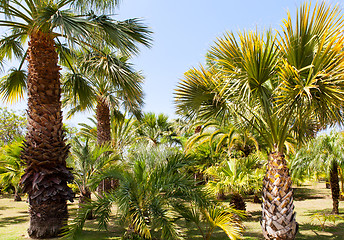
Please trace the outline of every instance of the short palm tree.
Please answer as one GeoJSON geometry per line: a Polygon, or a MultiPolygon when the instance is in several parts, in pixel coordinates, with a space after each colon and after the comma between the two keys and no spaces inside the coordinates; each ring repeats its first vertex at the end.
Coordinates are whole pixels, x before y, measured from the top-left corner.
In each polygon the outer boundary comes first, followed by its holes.
{"type": "Polygon", "coordinates": [[[72,172],[74,176],[74,183],[78,186],[80,193],[79,204],[82,204],[91,200],[91,193],[99,184],[100,180],[97,180],[101,174],[102,170],[103,170],[112,163],[119,159],[113,152],[110,146],[106,145],[98,146],[87,138],[83,142],[78,138],[74,138],[71,144],[71,154],[67,161],[68,165],[73,168],[72,172]]]}
{"type": "Polygon", "coordinates": [[[195,221],[199,228],[203,228],[201,222],[203,218],[192,217],[190,213],[196,211],[192,206],[197,206],[197,211],[203,210],[202,215],[207,219],[209,227],[209,231],[205,232],[204,239],[210,239],[211,234],[216,227],[221,227],[232,240],[241,235],[242,228],[236,211],[228,208],[218,206],[210,205],[204,194],[199,187],[195,187],[193,179],[188,176],[185,167],[189,165],[191,161],[190,157],[174,151],[165,147],[158,146],[148,150],[144,147],[135,148],[129,155],[128,164],[124,169],[114,168],[103,172],[105,177],[112,176],[118,178],[120,182],[119,187],[111,193],[104,196],[89,204],[88,209],[84,208],[84,213],[79,214],[71,228],[69,234],[77,237],[76,233],[82,228],[87,212],[92,208],[100,226],[106,227],[109,218],[112,204],[117,203],[118,208],[123,224],[127,226],[127,231],[124,236],[124,239],[131,239],[137,237],[145,239],[181,239],[181,225],[184,221],[175,221],[182,217],[190,221],[195,221]]]}
{"type": "Polygon", "coordinates": [[[295,220],[291,183],[289,172],[284,155],[287,145],[294,139],[301,142],[315,134],[300,127],[304,121],[311,117],[322,126],[336,122],[342,122],[341,111],[344,98],[343,82],[344,58],[342,47],[344,40],[342,33],[343,19],[338,7],[328,6],[324,3],[318,4],[312,9],[310,4],[305,3],[299,9],[295,26],[290,15],[284,21],[283,29],[276,38],[269,30],[266,34],[255,32],[241,32],[236,36],[230,33],[219,39],[211,50],[208,56],[213,65],[210,69],[193,69],[185,74],[185,79],[179,84],[176,94],[177,111],[182,114],[187,111],[192,115],[196,115],[206,119],[212,117],[234,117],[254,128],[267,145],[270,153],[268,159],[267,170],[263,186],[263,212],[261,223],[265,239],[294,239],[297,231],[297,224],[295,220]]]}
{"type": "Polygon", "coordinates": [[[175,143],[179,143],[178,139],[174,138],[176,135],[174,132],[172,124],[168,121],[168,116],[161,114],[156,115],[155,113],[149,112],[144,114],[144,115],[140,121],[137,121],[137,140],[147,143],[152,146],[158,146],[159,144],[166,143],[172,144],[175,143]]]}
{"type": "Polygon", "coordinates": [[[54,237],[58,235],[62,226],[66,224],[68,214],[66,200],[73,200],[74,194],[67,184],[72,181],[73,177],[66,165],[69,146],[65,145],[60,98],[60,69],[58,65],[59,53],[62,61],[68,60],[69,53],[61,42],[70,44],[70,46],[90,45],[89,42],[106,41],[112,46],[126,52],[137,52],[136,42],[148,44],[150,31],[136,19],[124,21],[115,21],[106,15],[96,15],[97,10],[111,11],[118,1],[100,0],[85,1],[81,0],[0,0],[0,13],[8,18],[0,20],[0,26],[7,28],[8,34],[0,40],[1,48],[5,49],[8,57],[15,52],[21,60],[20,68],[13,70],[4,80],[2,90],[3,96],[12,99],[23,93],[23,89],[27,87],[28,95],[28,128],[22,157],[27,164],[26,172],[21,179],[24,192],[29,193],[30,213],[30,225],[28,232],[31,237],[38,238],[54,237]],[[28,62],[27,73],[23,70],[25,58],[28,62]],[[27,42],[28,50],[23,51],[27,42]],[[93,9],[94,12],[86,13],[93,9]]]}

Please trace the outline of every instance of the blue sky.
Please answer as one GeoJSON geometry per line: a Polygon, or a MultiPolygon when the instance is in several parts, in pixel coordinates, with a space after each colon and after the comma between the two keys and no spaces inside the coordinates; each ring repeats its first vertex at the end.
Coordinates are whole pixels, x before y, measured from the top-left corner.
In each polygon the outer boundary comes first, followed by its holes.
{"type": "Polygon", "coordinates": [[[235,32],[239,30],[259,28],[257,29],[279,28],[282,18],[286,17],[288,8],[294,14],[300,1],[290,0],[253,0],[249,1],[213,0],[177,0],[173,1],[159,0],[124,0],[121,5],[118,11],[118,18],[122,19],[134,17],[142,17],[144,21],[151,29],[154,32],[153,37],[154,40],[152,49],[147,49],[141,48],[141,54],[133,60],[137,69],[141,69],[146,78],[144,88],[146,104],[144,110],[158,113],[163,112],[171,117],[175,117],[175,110],[173,102],[173,91],[185,72],[192,67],[197,67],[199,64],[204,62],[204,57],[207,51],[217,38],[222,36],[227,31],[231,31],[235,32]]]}
{"type": "MultiPolygon", "coordinates": [[[[259,30],[280,28],[283,18],[287,17],[288,9],[294,17],[296,10],[302,1],[296,0],[200,0],[123,0],[119,8],[115,13],[114,18],[121,20],[129,18],[140,18],[153,32],[153,46],[149,49],[142,47],[140,54],[132,59],[136,69],[142,71],[145,78],[144,90],[145,94],[145,104],[144,111],[151,111],[157,113],[164,113],[172,118],[176,117],[173,101],[173,91],[185,72],[192,67],[196,67],[204,61],[204,56],[217,37],[221,37],[226,31],[248,30],[258,28],[259,30]]],[[[94,113],[81,114],[67,122],[75,126],[77,122],[85,122],[87,117],[94,113]]],[[[25,102],[8,108],[25,109],[25,102]]]]}

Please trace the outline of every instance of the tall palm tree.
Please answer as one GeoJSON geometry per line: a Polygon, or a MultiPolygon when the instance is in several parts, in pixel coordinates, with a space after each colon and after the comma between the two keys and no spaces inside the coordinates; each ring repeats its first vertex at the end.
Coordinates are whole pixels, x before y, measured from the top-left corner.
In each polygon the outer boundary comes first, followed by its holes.
{"type": "Polygon", "coordinates": [[[112,46],[127,52],[137,52],[136,42],[148,44],[150,31],[136,19],[132,19],[124,21],[115,21],[106,15],[97,16],[96,11],[106,8],[109,12],[118,1],[100,0],[85,1],[81,0],[0,0],[0,12],[8,18],[0,20],[0,26],[7,28],[9,34],[0,40],[0,45],[4,48],[8,47],[7,52],[20,51],[21,64],[18,69],[12,71],[4,81],[2,93],[5,97],[14,98],[18,92],[23,93],[22,89],[27,87],[28,95],[28,127],[22,159],[27,163],[26,171],[21,180],[24,192],[29,193],[30,213],[30,225],[28,232],[31,237],[38,238],[45,238],[57,236],[60,232],[61,227],[66,224],[68,214],[66,200],[73,200],[74,194],[67,184],[72,181],[73,177],[66,165],[69,146],[65,145],[60,98],[60,69],[58,65],[59,53],[62,61],[68,60],[69,56],[65,46],[61,42],[69,43],[70,46],[91,45],[88,43],[102,39],[106,41],[112,46]],[[27,79],[23,69],[25,58],[28,62],[27,79]],[[28,51],[23,51],[27,43],[28,51]],[[91,9],[95,12],[88,13],[91,9]]]}
{"type": "Polygon", "coordinates": [[[97,121],[97,140],[99,145],[106,143],[111,141],[110,118],[111,115],[121,115],[120,110],[124,109],[139,117],[143,99],[142,82],[143,78],[142,75],[134,70],[128,61],[128,57],[114,53],[108,46],[102,46],[101,49],[79,52],[75,60],[74,66],[70,65],[70,72],[64,76],[64,86],[63,90],[65,99],[65,103],[72,106],[69,116],[76,112],[91,108],[95,108],[97,121]]]}
{"type": "Polygon", "coordinates": [[[342,34],[343,20],[339,7],[331,7],[322,2],[311,9],[311,4],[305,3],[300,8],[297,14],[296,24],[294,26],[290,14],[284,22],[282,31],[276,36],[272,35],[270,30],[265,34],[254,32],[239,32],[237,38],[233,33],[229,33],[218,40],[208,56],[213,64],[212,68],[199,70],[193,69],[185,74],[185,78],[178,86],[176,96],[177,109],[181,114],[187,111],[194,115],[205,118],[214,117],[234,117],[252,126],[266,142],[270,153],[263,187],[262,224],[263,233],[266,239],[294,239],[297,231],[297,224],[295,218],[290,175],[284,154],[288,145],[293,139],[301,142],[315,134],[311,131],[301,128],[303,121],[311,117],[322,126],[338,121],[342,122],[341,109],[344,98],[343,82],[344,54],[341,49],[344,42],[344,38],[342,34]]]}

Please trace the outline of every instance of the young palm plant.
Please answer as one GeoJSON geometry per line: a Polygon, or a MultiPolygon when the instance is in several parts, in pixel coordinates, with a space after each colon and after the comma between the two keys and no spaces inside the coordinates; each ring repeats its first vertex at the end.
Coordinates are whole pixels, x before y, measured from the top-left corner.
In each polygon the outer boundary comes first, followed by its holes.
{"type": "Polygon", "coordinates": [[[27,88],[28,96],[28,128],[22,158],[27,164],[26,172],[22,178],[23,191],[29,194],[30,212],[30,225],[28,232],[31,237],[38,238],[54,237],[58,235],[62,226],[66,223],[68,215],[66,200],[73,200],[74,194],[67,184],[72,181],[73,177],[66,165],[66,160],[68,153],[68,147],[65,143],[62,119],[60,96],[60,69],[58,65],[59,53],[62,61],[68,60],[69,53],[61,42],[69,43],[73,48],[82,45],[88,46],[90,41],[104,40],[115,48],[119,48],[126,52],[137,52],[136,43],[148,44],[150,31],[136,19],[124,21],[115,21],[106,15],[96,15],[97,10],[111,11],[118,1],[100,0],[85,1],[81,0],[0,0],[0,13],[7,18],[0,20],[0,26],[5,27],[8,34],[0,40],[1,48],[6,50],[7,55],[10,59],[12,52],[21,59],[19,68],[14,70],[4,79],[1,91],[4,97],[13,98],[23,93],[23,89],[27,88]],[[27,74],[23,69],[25,58],[28,62],[27,74]],[[86,13],[91,10],[95,11],[91,13],[86,13]],[[24,51],[25,45],[29,48],[24,51]]]}
{"type": "Polygon", "coordinates": [[[117,160],[119,160],[118,155],[114,154],[111,147],[107,145],[98,146],[87,138],[83,141],[79,138],[74,138],[71,144],[71,154],[67,161],[68,165],[73,168],[72,172],[74,176],[74,183],[78,186],[80,193],[79,202],[80,208],[83,203],[91,201],[91,194],[92,192],[100,182],[99,177],[104,169],[109,166],[117,160]]]}
{"type": "Polygon", "coordinates": [[[155,113],[149,112],[144,114],[144,116],[140,120],[136,122],[137,124],[137,140],[141,142],[145,142],[152,146],[157,146],[160,144],[167,143],[171,145],[180,143],[175,134],[172,123],[168,121],[168,116],[161,114],[156,115],[155,113]]]}
{"type": "Polygon", "coordinates": [[[265,239],[294,239],[297,231],[297,224],[295,219],[291,183],[288,169],[284,154],[290,141],[290,136],[301,142],[310,137],[314,136],[314,132],[301,128],[302,122],[311,117],[321,126],[342,121],[341,112],[344,95],[343,86],[344,54],[341,49],[344,42],[344,37],[341,32],[343,25],[343,19],[338,7],[331,7],[322,2],[311,9],[311,4],[305,3],[297,13],[297,19],[294,25],[289,13],[284,23],[283,28],[278,37],[272,35],[270,31],[265,34],[254,32],[240,32],[237,37],[232,33],[228,33],[217,41],[208,56],[213,64],[212,68],[199,70],[193,69],[185,74],[185,78],[179,85],[176,92],[176,100],[178,112],[182,113],[186,110],[202,118],[235,116],[239,121],[244,122],[254,128],[267,145],[270,153],[268,159],[267,170],[263,186],[263,209],[261,225],[265,239]]]}
{"type": "Polygon", "coordinates": [[[165,239],[181,239],[182,221],[176,221],[182,217],[187,218],[188,214],[191,210],[191,206],[197,206],[203,209],[207,209],[205,212],[208,216],[212,231],[216,226],[226,229],[228,235],[236,236],[240,235],[242,228],[233,211],[229,209],[221,209],[220,207],[208,208],[208,201],[199,187],[195,187],[193,179],[188,177],[185,168],[193,161],[180,153],[163,147],[159,146],[149,149],[143,148],[134,150],[129,156],[128,164],[123,170],[116,167],[104,173],[104,177],[112,176],[118,178],[120,182],[119,187],[114,191],[91,203],[84,209],[84,213],[79,214],[72,225],[68,235],[77,237],[76,233],[78,233],[83,226],[87,212],[92,208],[100,226],[106,227],[109,218],[112,204],[117,203],[123,224],[127,227],[127,231],[124,237],[128,238],[136,236],[146,239],[152,239],[156,238],[165,239]]]}

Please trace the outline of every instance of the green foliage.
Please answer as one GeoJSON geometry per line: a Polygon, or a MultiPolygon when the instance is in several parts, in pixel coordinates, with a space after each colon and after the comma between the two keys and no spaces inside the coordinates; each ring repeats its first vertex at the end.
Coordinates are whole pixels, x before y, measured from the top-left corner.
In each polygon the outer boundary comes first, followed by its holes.
{"type": "MultiPolygon", "coordinates": [[[[79,212],[78,216],[73,222],[69,231],[68,236],[73,238],[82,229],[86,214],[92,209],[98,221],[99,227],[106,228],[108,222],[112,204],[116,203],[121,217],[122,224],[128,227],[125,239],[150,239],[160,236],[161,239],[181,239],[182,228],[181,224],[184,221],[177,221],[185,216],[186,208],[189,212],[192,206],[204,209],[210,204],[201,188],[194,185],[194,181],[189,176],[185,170],[192,162],[189,156],[185,156],[180,153],[162,146],[153,148],[137,148],[131,151],[129,154],[126,166],[122,169],[114,168],[104,172],[103,177],[116,177],[120,182],[119,187],[114,191],[88,204],[79,212]]],[[[235,227],[238,220],[232,214],[230,210],[227,212],[221,208],[216,208],[215,213],[209,207],[208,218],[212,229],[216,226],[223,228],[227,234],[237,235],[242,230],[235,227]]]]}
{"type": "Polygon", "coordinates": [[[325,134],[317,136],[316,138],[311,140],[308,144],[299,149],[295,156],[291,159],[291,163],[290,165],[292,170],[291,174],[293,181],[298,182],[302,182],[308,179],[313,179],[317,180],[322,177],[328,179],[333,160],[336,161],[340,168],[343,169],[344,163],[344,137],[342,133],[333,132],[329,135],[325,134]]]}
{"type": "Polygon", "coordinates": [[[20,192],[20,181],[21,177],[24,173],[24,170],[26,166],[25,162],[20,159],[22,148],[22,140],[18,140],[8,145],[3,146],[1,150],[0,161],[0,184],[3,189],[8,190],[13,187],[15,192],[16,193],[20,192]]]}
{"type": "Polygon", "coordinates": [[[253,191],[257,193],[259,192],[262,185],[262,181],[264,174],[264,169],[262,169],[262,164],[259,158],[259,154],[252,154],[247,157],[239,158],[230,158],[227,160],[225,160],[219,164],[210,167],[204,171],[209,179],[206,187],[210,192],[216,196],[219,194],[230,193],[238,193],[242,194],[253,191]]]}
{"type": "Polygon", "coordinates": [[[296,21],[292,21],[289,13],[287,19],[283,20],[282,30],[275,35],[270,31],[261,32],[255,31],[246,31],[235,33],[227,33],[217,40],[207,56],[207,68],[192,69],[186,72],[184,78],[179,84],[176,90],[175,100],[178,113],[188,118],[199,118],[207,121],[215,118],[226,119],[233,119],[237,122],[243,122],[257,132],[267,146],[269,151],[287,152],[291,144],[301,144],[313,136],[316,130],[325,125],[343,121],[341,111],[343,104],[344,96],[342,74],[344,67],[344,55],[342,49],[344,41],[344,36],[340,34],[344,23],[340,9],[321,2],[312,7],[310,3],[304,3],[297,13],[296,21]]]}
{"type": "Polygon", "coordinates": [[[63,77],[64,105],[69,105],[73,108],[69,111],[68,116],[72,116],[76,112],[94,108],[99,101],[105,102],[112,111],[119,111],[123,109],[139,117],[141,116],[141,109],[143,102],[143,93],[142,89],[143,77],[140,73],[136,71],[129,62],[129,58],[120,54],[103,44],[95,43],[92,50],[92,48],[77,52],[72,60],[73,62],[66,66],[68,72],[63,77]]]}
{"type": "Polygon", "coordinates": [[[339,220],[343,220],[344,218],[343,216],[338,215],[334,214],[316,213],[314,214],[312,214],[311,217],[312,221],[318,221],[320,225],[322,231],[324,231],[326,227],[326,222],[332,222],[334,224],[339,220]]]}
{"type": "MultiPolygon", "coordinates": [[[[72,67],[73,57],[76,56],[75,51],[86,48],[87,47],[90,52],[94,51],[100,53],[103,58],[103,52],[97,48],[104,45],[111,51],[115,51],[128,56],[139,52],[138,44],[149,47],[151,43],[151,31],[143,24],[141,20],[135,18],[122,21],[116,21],[109,15],[104,13],[111,12],[118,3],[118,1],[101,0],[93,0],[89,1],[81,0],[76,0],[64,1],[66,0],[52,1],[45,0],[39,1],[25,0],[21,1],[13,0],[7,0],[5,1],[0,1],[0,12],[6,19],[0,19],[0,24],[4,29],[6,33],[0,40],[0,58],[2,63],[6,59],[11,61],[15,58],[19,60],[20,64],[18,68],[12,68],[9,74],[4,77],[0,84],[0,92],[3,98],[7,101],[14,101],[22,98],[27,86],[26,80],[27,76],[26,71],[22,69],[27,55],[27,44],[30,35],[34,34],[39,31],[49,35],[54,39],[56,48],[62,65],[72,67]]],[[[72,94],[78,93],[83,97],[89,98],[86,93],[91,93],[85,86],[84,78],[74,71],[72,81],[66,82],[66,87],[69,91],[71,86],[79,86],[72,94]]],[[[131,66],[125,65],[118,70],[118,64],[112,64],[109,69],[115,71],[117,75],[120,74],[120,70],[128,70],[131,66]]],[[[109,78],[114,83],[119,79],[115,78],[109,78]]],[[[114,63],[109,57],[109,62],[114,63]]],[[[106,70],[101,68],[97,70],[106,70]]]]}
{"type": "Polygon", "coordinates": [[[9,110],[6,109],[8,108],[0,108],[0,140],[1,144],[9,144],[17,138],[19,138],[23,137],[24,133],[25,133],[27,120],[24,114],[20,115],[19,115],[13,111],[9,110]]]}
{"type": "Polygon", "coordinates": [[[95,142],[91,142],[87,137],[84,143],[78,138],[74,138],[71,144],[71,153],[67,161],[68,165],[73,168],[74,182],[78,187],[80,192],[87,190],[94,190],[98,185],[101,180],[101,175],[104,170],[112,164],[119,160],[118,155],[116,155],[110,147],[105,145],[99,147],[95,142]]]}
{"type": "Polygon", "coordinates": [[[137,122],[137,140],[140,142],[145,142],[152,146],[156,146],[163,143],[167,144],[171,146],[175,144],[180,144],[173,127],[172,123],[168,120],[168,116],[161,114],[156,115],[155,113],[149,112],[150,113],[145,113],[143,117],[137,122]]]}

